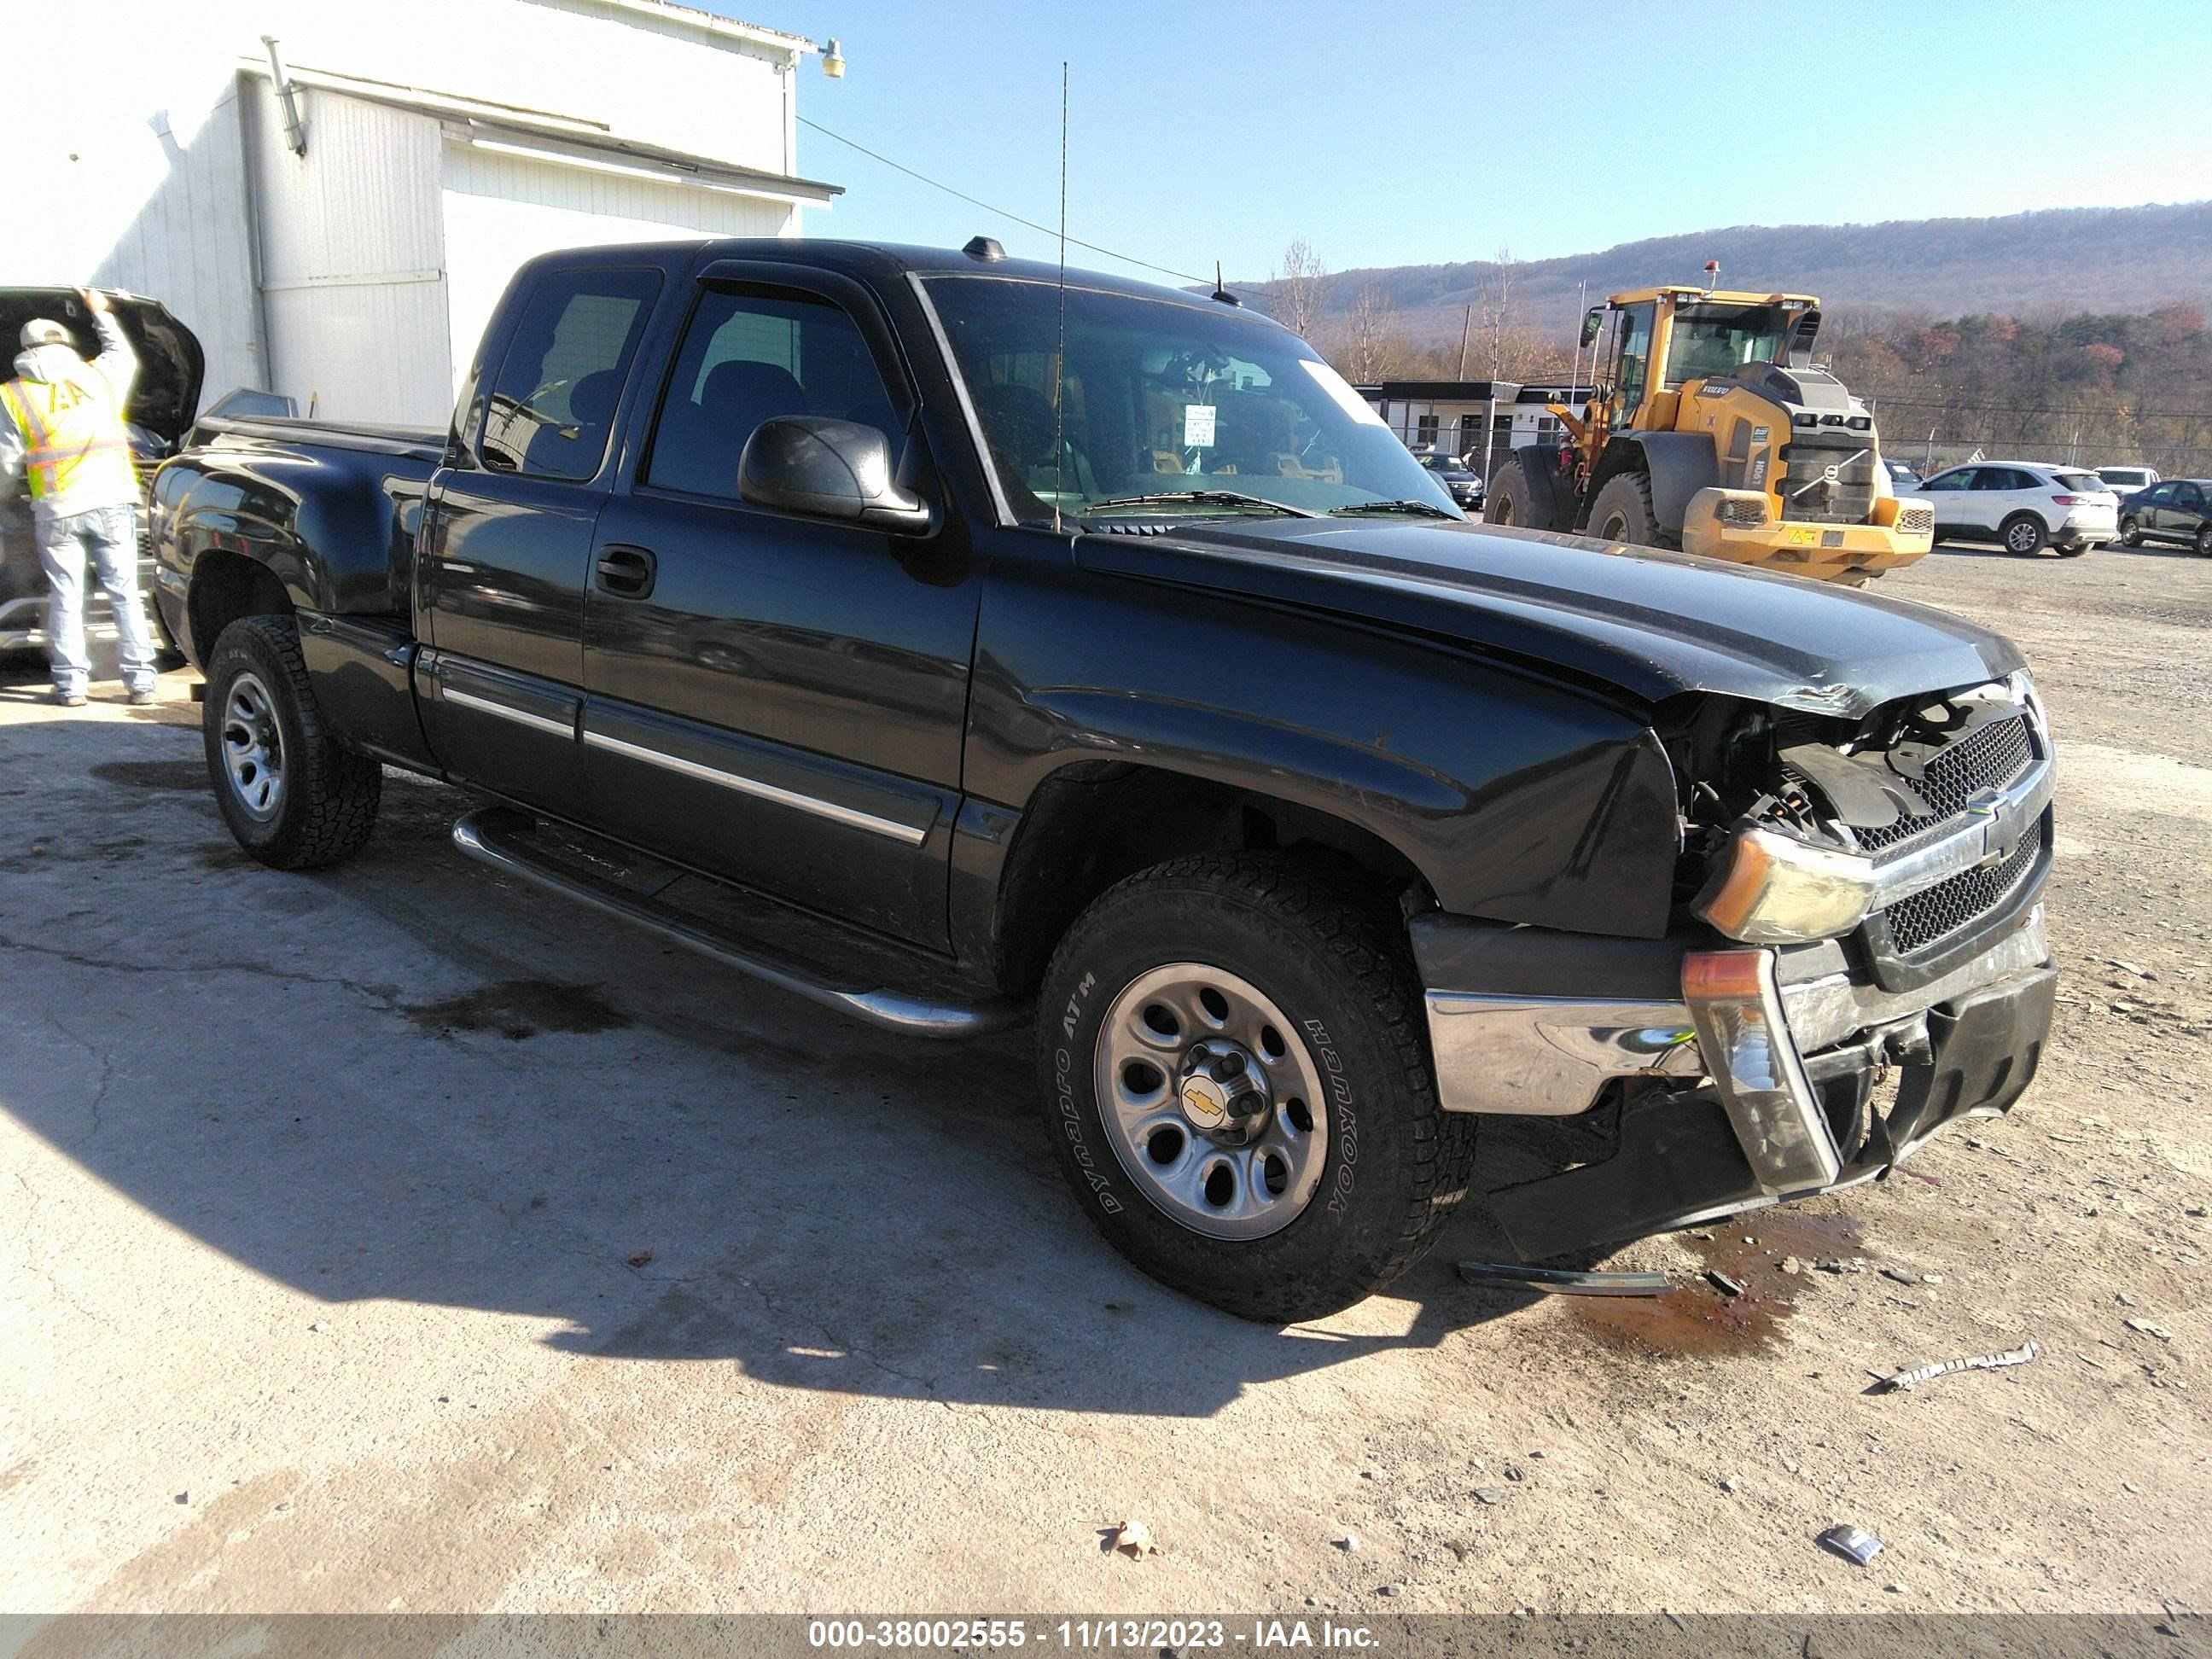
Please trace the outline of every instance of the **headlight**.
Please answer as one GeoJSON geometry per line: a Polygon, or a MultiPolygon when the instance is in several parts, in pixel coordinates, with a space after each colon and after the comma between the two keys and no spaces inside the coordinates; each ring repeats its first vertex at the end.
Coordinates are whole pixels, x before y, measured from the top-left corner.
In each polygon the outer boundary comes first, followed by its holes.
{"type": "Polygon", "coordinates": [[[1848,933],[1864,919],[1875,890],[1871,862],[1849,853],[1810,847],[1766,830],[1753,828],[1738,834],[1728,859],[1692,907],[1694,913],[1730,938],[1753,944],[1788,944],[1834,937],[1848,933]]]}

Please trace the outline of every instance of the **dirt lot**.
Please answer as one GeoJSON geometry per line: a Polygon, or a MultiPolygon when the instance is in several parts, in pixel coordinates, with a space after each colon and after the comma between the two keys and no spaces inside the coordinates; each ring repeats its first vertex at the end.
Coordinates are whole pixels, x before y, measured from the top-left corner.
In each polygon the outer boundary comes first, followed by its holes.
{"type": "MultiPolygon", "coordinates": [[[[447,844],[452,793],[396,780],[368,854],[324,877],[270,873],[237,855],[206,797],[183,676],[156,711],[40,707],[35,665],[14,663],[0,704],[0,1609],[321,1610],[2148,1610],[2211,1602],[2212,1383],[2205,1206],[2212,1200],[2212,562],[2152,551],[2033,562],[1951,548],[1880,589],[1972,613],[2016,635],[2034,660],[2063,744],[2062,830],[2048,908],[2066,978],[2054,1057],[2011,1118],[1956,1131],[1887,1184],[1620,1252],[1617,1262],[1679,1269],[1686,1285],[1655,1307],[1530,1299],[1462,1285],[1450,1264],[1504,1249],[1478,1204],[1398,1292],[1310,1328],[1258,1329],[1183,1303],[1126,1269],[1079,1219],[1048,1160],[1019,1042],[954,1049],[902,1045],[479,873],[447,844]],[[2033,1363],[1871,1395],[1869,1370],[2008,1347],[2034,1339],[2033,1363]],[[1846,1520],[1887,1542],[1869,1569],[1823,1553],[1814,1534],[1846,1520]],[[1164,1552],[1141,1562],[1101,1551],[1101,1528],[1146,1519],[1164,1552]],[[1863,1272],[1782,1271],[1790,1258],[1865,1260],[1863,1272]],[[1749,1283],[1734,1304],[1695,1277],[1711,1265],[1749,1283]]],[[[1510,1134],[1492,1138],[1492,1171],[1526,1159],[1510,1134]]]]}

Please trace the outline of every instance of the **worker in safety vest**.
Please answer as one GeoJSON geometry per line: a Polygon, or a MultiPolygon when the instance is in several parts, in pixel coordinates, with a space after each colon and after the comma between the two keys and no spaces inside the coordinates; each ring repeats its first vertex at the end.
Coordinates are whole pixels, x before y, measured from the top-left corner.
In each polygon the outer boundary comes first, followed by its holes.
{"type": "Polygon", "coordinates": [[[137,586],[137,514],[140,492],[125,426],[125,410],[137,361],[103,295],[79,290],[102,343],[99,357],[89,364],[78,355],[65,327],[43,318],[23,325],[15,378],[0,386],[0,492],[21,473],[30,495],[40,559],[50,585],[46,632],[55,701],[67,708],[84,705],[88,670],[84,628],[85,564],[88,556],[110,601],[119,637],[118,657],[131,703],[142,706],[155,701],[153,653],[137,586]]]}

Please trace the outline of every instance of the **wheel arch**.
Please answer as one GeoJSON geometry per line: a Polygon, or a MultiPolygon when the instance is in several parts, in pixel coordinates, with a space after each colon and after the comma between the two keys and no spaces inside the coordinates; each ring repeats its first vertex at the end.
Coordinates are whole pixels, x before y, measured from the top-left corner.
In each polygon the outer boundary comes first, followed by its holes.
{"type": "Polygon", "coordinates": [[[1584,526],[1589,508],[1606,484],[1624,473],[1640,472],[1649,478],[1655,524],[1661,532],[1679,541],[1690,501],[1698,489],[1719,484],[1718,451],[1710,434],[1699,433],[1629,431],[1615,434],[1601,455],[1584,494],[1584,526]]]}
{"type": "Polygon", "coordinates": [[[1413,859],[1379,833],[1346,817],[1254,787],[1164,765],[1074,758],[1042,781],[1021,816],[998,876],[988,943],[994,978],[1024,993],[1036,984],[1056,944],[1082,910],[1110,886],[1139,871],[1176,858],[1206,853],[1277,849],[1297,852],[1352,878],[1386,901],[1426,884],[1413,859]]]}

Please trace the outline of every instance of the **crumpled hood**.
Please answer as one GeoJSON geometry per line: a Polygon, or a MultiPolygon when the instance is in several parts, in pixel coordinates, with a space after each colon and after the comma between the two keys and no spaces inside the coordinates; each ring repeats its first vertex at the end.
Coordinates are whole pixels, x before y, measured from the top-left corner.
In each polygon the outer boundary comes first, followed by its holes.
{"type": "Polygon", "coordinates": [[[1432,523],[1284,520],[1176,527],[1164,535],[1087,532],[1077,540],[1074,556],[1085,568],[1241,594],[1420,631],[1610,686],[1650,704],[1683,692],[1703,691],[1853,719],[1895,697],[1988,681],[2023,666],[2010,641],[1940,611],[1813,580],[1650,549],[1617,550],[1583,538],[1497,526],[1432,523]]]}

